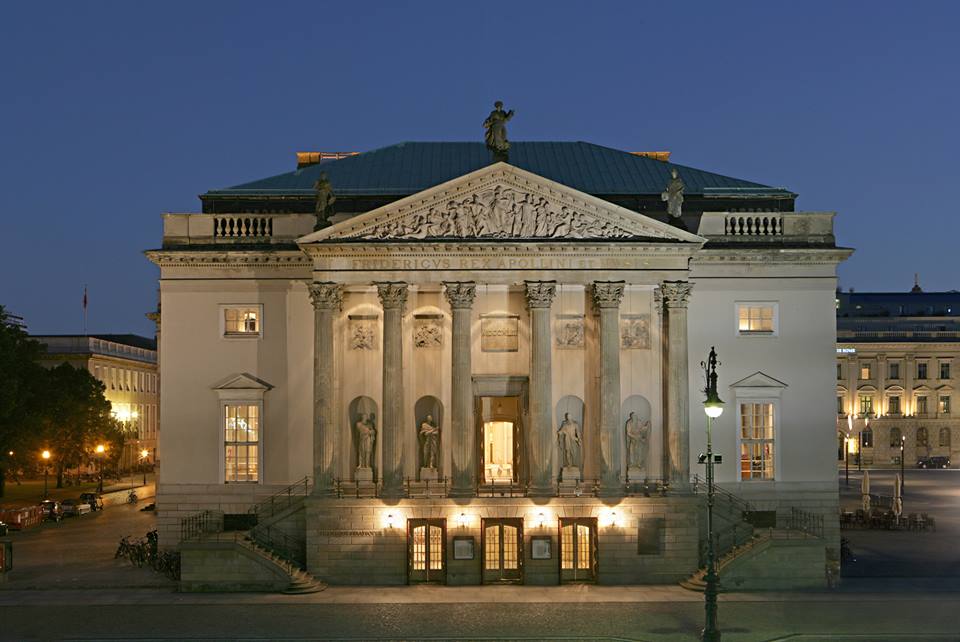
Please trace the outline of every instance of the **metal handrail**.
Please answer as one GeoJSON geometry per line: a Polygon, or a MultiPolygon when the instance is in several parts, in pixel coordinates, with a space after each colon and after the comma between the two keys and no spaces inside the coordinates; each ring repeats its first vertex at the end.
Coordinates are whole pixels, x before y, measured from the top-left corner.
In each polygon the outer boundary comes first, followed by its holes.
{"type": "MultiPolygon", "coordinates": [[[[715,497],[718,496],[724,499],[729,503],[741,506],[744,512],[751,512],[753,509],[752,504],[748,501],[722,488],[714,483],[714,489],[715,497]]],[[[694,475],[692,482],[692,486],[694,493],[706,492],[706,480],[702,479],[698,475],[694,475]]]]}
{"type": "Polygon", "coordinates": [[[291,563],[295,564],[301,569],[305,568],[306,560],[306,541],[302,538],[294,537],[282,530],[268,525],[255,527],[249,531],[248,535],[251,540],[263,548],[291,563]]]}
{"type": "Polygon", "coordinates": [[[787,527],[791,530],[802,532],[817,538],[823,538],[824,534],[824,516],[797,508],[791,508],[791,512],[788,520],[787,527]]]}
{"type": "Polygon", "coordinates": [[[248,513],[257,515],[260,517],[269,517],[285,509],[295,503],[299,498],[304,497],[310,494],[310,477],[307,476],[300,480],[275,493],[266,499],[252,506],[248,509],[248,513]]]}
{"type": "Polygon", "coordinates": [[[223,511],[204,510],[181,519],[180,523],[181,541],[187,541],[195,539],[202,539],[205,535],[222,533],[224,529],[224,515],[223,511]]]}

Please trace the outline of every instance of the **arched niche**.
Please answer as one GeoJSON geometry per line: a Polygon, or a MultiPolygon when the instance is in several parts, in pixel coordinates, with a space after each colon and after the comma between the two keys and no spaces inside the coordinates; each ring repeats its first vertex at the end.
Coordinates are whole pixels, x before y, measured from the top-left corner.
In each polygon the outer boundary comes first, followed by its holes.
{"type": "Polygon", "coordinates": [[[366,396],[360,396],[353,399],[348,406],[348,416],[349,422],[348,431],[351,447],[350,469],[355,481],[372,481],[377,479],[378,461],[377,453],[379,445],[380,429],[378,407],[374,400],[366,396]],[[370,454],[369,459],[369,474],[365,470],[366,466],[361,465],[359,445],[361,429],[361,422],[369,422],[373,428],[372,442],[369,447],[370,454]],[[370,474],[370,479],[364,479],[370,474]]]}
{"type": "Polygon", "coordinates": [[[417,437],[416,441],[417,445],[416,460],[421,482],[431,477],[435,480],[442,467],[442,441],[444,433],[444,411],[442,402],[436,396],[424,396],[416,401],[414,408],[414,425],[416,429],[417,437]],[[426,465],[425,457],[427,448],[427,442],[430,437],[429,428],[425,428],[425,424],[432,424],[436,429],[435,463],[432,467],[426,465]]]}
{"type": "MultiPolygon", "coordinates": [[[[569,395],[561,398],[556,405],[555,412],[555,425],[557,444],[557,455],[561,477],[565,469],[577,469],[568,471],[578,478],[572,481],[579,480],[579,472],[583,469],[585,457],[583,435],[584,410],[585,406],[583,400],[573,395],[569,395]],[[567,460],[565,456],[565,448],[569,449],[572,462],[567,460]],[[574,439],[575,432],[580,441],[574,439]]],[[[571,481],[569,478],[563,481],[571,481]]]]}
{"type": "Polygon", "coordinates": [[[624,400],[621,407],[621,423],[623,443],[623,456],[624,466],[627,471],[627,477],[629,482],[642,482],[649,478],[649,460],[653,430],[651,419],[652,415],[652,407],[649,401],[643,395],[631,395],[624,400]]]}

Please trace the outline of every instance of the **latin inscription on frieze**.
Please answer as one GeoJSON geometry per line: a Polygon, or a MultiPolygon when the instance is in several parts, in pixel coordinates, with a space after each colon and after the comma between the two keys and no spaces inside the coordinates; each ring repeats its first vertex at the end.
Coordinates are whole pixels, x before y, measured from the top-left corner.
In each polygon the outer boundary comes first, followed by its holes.
{"type": "Polygon", "coordinates": [[[508,269],[531,270],[577,269],[575,270],[640,269],[646,267],[643,260],[627,258],[518,257],[425,257],[403,258],[361,258],[349,259],[349,269],[358,270],[504,270],[508,269]]]}

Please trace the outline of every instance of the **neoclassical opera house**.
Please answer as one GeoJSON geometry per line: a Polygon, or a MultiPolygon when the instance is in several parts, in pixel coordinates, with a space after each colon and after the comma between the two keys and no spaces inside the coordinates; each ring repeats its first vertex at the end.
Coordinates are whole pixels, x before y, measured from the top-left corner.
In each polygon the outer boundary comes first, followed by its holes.
{"type": "Polygon", "coordinates": [[[797,212],[792,192],[671,163],[666,153],[632,153],[581,142],[515,142],[506,160],[480,143],[404,143],[357,154],[300,153],[297,170],[201,195],[202,213],[164,215],[163,247],[147,254],[161,269],[160,361],[164,459],[157,504],[163,544],[182,548],[184,588],[303,588],[308,584],[491,583],[668,583],[691,578],[702,565],[705,534],[701,454],[706,440],[701,362],[716,345],[724,413],[713,424],[713,448],[722,455],[716,529],[720,552],[739,551],[721,577],[738,586],[823,585],[838,548],[833,380],[835,268],[851,251],[835,246],[831,212],[797,212]]]}

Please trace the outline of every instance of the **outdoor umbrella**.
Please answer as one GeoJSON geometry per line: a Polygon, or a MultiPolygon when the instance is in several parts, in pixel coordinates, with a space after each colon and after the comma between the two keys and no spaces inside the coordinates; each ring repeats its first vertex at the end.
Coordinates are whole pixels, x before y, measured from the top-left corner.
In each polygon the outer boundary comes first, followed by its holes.
{"type": "Polygon", "coordinates": [[[895,478],[893,503],[892,510],[898,522],[903,512],[902,497],[902,481],[900,476],[898,473],[895,478]]]}
{"type": "Polygon", "coordinates": [[[869,472],[864,470],[861,485],[862,503],[864,512],[869,514],[870,508],[870,489],[869,472]]]}

